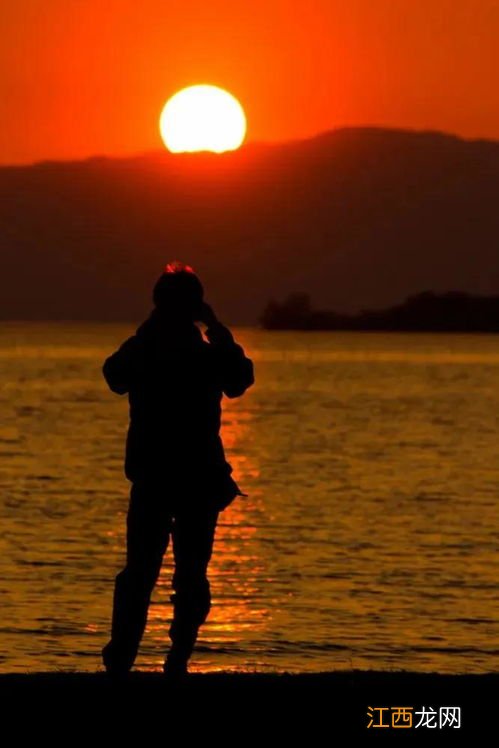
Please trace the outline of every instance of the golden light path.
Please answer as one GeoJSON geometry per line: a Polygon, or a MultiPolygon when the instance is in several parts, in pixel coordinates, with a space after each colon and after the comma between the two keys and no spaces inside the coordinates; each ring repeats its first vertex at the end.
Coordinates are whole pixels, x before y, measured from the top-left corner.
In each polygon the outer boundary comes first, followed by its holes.
{"type": "MultiPolygon", "coordinates": [[[[200,633],[198,644],[197,659],[191,663],[191,671],[213,672],[233,667],[239,656],[235,653],[249,634],[264,639],[272,618],[272,612],[262,598],[262,584],[269,584],[266,561],[257,554],[255,519],[259,516],[261,496],[253,487],[250,498],[234,502],[219,518],[209,573],[212,596],[212,610],[200,633]],[[245,573],[242,577],[238,572],[242,563],[245,567],[245,573]]],[[[168,630],[172,613],[170,598],[173,569],[172,550],[170,546],[165,557],[162,571],[153,595],[153,601],[149,609],[147,627],[141,651],[141,668],[160,671],[165,652],[169,646],[168,630]],[[155,647],[154,659],[146,654],[148,647],[155,647]]],[[[254,485],[261,469],[244,452],[243,446],[252,427],[253,415],[243,404],[230,401],[224,405],[223,429],[224,444],[236,474],[244,487],[254,485]]],[[[235,669],[246,670],[244,665],[236,665],[235,669]]]]}
{"type": "Polygon", "coordinates": [[[190,86],[178,92],[168,100],[162,111],[159,124],[161,136],[168,150],[175,153],[201,151],[210,151],[218,153],[237,149],[243,142],[246,132],[246,118],[242,106],[232,94],[216,86],[203,84],[190,86]]]}

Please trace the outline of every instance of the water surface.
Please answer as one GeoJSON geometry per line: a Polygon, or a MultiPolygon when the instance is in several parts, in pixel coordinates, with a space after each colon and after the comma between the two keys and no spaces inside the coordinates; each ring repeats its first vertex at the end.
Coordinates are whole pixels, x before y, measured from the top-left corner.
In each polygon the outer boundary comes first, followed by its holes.
{"type": "MultiPolygon", "coordinates": [[[[404,669],[447,672],[485,672],[499,669],[499,576],[498,543],[499,435],[499,335],[272,332],[237,328],[233,331],[254,361],[256,383],[240,400],[224,400],[223,437],[236,480],[249,497],[239,498],[221,515],[210,572],[214,605],[200,637],[191,669],[316,671],[347,668],[404,669]]],[[[128,413],[126,399],[109,393],[101,374],[102,361],[133,328],[114,325],[3,324],[0,340],[0,593],[0,668],[5,671],[101,668],[100,649],[108,639],[114,577],[123,565],[128,486],[122,467],[128,413]]],[[[160,668],[169,641],[171,557],[168,551],[152,603],[137,668],[151,670],[160,668]]]]}

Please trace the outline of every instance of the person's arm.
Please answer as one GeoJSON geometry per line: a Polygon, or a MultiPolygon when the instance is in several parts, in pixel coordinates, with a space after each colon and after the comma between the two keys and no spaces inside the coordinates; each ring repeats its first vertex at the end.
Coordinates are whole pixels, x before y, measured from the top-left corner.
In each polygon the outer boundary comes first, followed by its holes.
{"type": "Polygon", "coordinates": [[[233,335],[227,327],[219,321],[209,304],[203,304],[201,321],[205,323],[206,327],[205,333],[207,338],[216,351],[223,393],[231,399],[242,395],[254,382],[254,368],[252,360],[246,355],[241,345],[235,342],[233,335]]]}
{"type": "Polygon", "coordinates": [[[138,345],[137,337],[134,335],[125,341],[118,350],[106,359],[102,369],[104,377],[111,391],[121,395],[129,391],[136,367],[136,357],[138,345]]]}

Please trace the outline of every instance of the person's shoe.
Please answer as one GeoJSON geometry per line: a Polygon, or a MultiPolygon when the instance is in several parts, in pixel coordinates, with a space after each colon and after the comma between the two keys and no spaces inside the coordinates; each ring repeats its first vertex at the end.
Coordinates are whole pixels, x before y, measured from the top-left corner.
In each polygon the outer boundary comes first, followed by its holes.
{"type": "Polygon", "coordinates": [[[116,656],[112,642],[109,642],[102,650],[102,659],[107,673],[114,678],[124,678],[129,672],[131,668],[131,664],[116,656]]]}
{"type": "Polygon", "coordinates": [[[189,674],[188,667],[188,660],[184,657],[179,656],[174,652],[170,652],[164,662],[163,669],[164,676],[170,681],[175,682],[180,682],[185,680],[189,674]]]}

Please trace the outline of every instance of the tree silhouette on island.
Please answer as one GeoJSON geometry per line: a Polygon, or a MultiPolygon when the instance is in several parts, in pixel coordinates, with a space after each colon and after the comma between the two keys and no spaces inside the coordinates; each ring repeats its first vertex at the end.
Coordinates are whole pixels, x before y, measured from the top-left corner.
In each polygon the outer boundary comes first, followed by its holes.
{"type": "Polygon", "coordinates": [[[272,299],[268,302],[259,320],[262,328],[272,330],[349,330],[463,332],[499,332],[499,296],[479,296],[460,291],[451,291],[440,294],[427,290],[414,295],[410,295],[400,304],[384,309],[375,310],[365,309],[356,314],[342,314],[331,310],[313,309],[309,293],[300,292],[290,293],[282,304],[272,299]]]}

